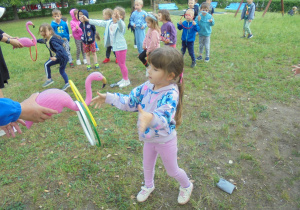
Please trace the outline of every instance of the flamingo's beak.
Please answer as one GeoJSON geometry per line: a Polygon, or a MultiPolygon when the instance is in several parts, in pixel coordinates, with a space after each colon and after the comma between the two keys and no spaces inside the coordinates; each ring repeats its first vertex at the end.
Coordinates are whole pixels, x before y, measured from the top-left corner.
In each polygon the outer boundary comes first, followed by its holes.
{"type": "Polygon", "coordinates": [[[103,83],[102,89],[103,88],[106,86],[107,82],[106,78],[105,79],[104,75],[102,81],[103,83]]]}
{"type": "Polygon", "coordinates": [[[32,25],[34,29],[35,27],[34,23],[33,25],[32,25]]]}

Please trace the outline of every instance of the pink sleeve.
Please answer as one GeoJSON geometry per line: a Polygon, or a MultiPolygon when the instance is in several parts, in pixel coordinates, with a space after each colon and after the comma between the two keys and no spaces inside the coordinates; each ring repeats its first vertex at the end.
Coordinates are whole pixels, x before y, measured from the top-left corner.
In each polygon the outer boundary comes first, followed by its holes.
{"type": "Polygon", "coordinates": [[[70,21],[71,29],[73,33],[76,29],[76,23],[73,22],[75,21],[70,21]]]}
{"type": "Polygon", "coordinates": [[[143,42],[143,48],[147,48],[145,47],[148,46],[148,41],[147,37],[149,36],[149,32],[150,28],[147,32],[143,42]]]}
{"type": "Polygon", "coordinates": [[[151,34],[151,38],[150,43],[149,43],[147,48],[147,52],[151,52],[157,48],[161,47],[160,46],[160,35],[158,31],[157,30],[153,30],[151,34]]]}

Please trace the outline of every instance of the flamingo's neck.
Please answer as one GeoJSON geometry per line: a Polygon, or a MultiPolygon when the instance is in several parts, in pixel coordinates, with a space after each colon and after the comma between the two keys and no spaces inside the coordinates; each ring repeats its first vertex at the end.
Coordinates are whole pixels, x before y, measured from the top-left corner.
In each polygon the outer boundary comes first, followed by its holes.
{"type": "Polygon", "coordinates": [[[85,85],[86,93],[86,97],[85,102],[88,106],[91,102],[92,98],[92,91],[91,87],[92,79],[88,77],[86,80],[85,85]]]}
{"type": "Polygon", "coordinates": [[[37,42],[36,38],[30,30],[29,28],[29,24],[27,22],[26,27],[26,28],[28,32],[31,36],[33,39],[33,43],[36,44],[37,42]]]}

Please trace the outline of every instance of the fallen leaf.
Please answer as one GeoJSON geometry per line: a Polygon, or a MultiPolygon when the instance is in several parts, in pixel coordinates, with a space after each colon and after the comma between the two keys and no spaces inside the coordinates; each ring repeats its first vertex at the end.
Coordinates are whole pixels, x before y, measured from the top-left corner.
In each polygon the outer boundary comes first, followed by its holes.
{"type": "Polygon", "coordinates": [[[63,183],[64,182],[59,182],[59,185],[62,185],[63,183]]]}
{"type": "Polygon", "coordinates": [[[47,193],[51,191],[47,190],[44,190],[44,192],[48,192],[47,193]]]}
{"type": "Polygon", "coordinates": [[[102,172],[105,172],[105,169],[102,169],[102,172]]]}
{"type": "Polygon", "coordinates": [[[112,155],[110,154],[108,154],[107,157],[108,158],[112,155]]]}
{"type": "Polygon", "coordinates": [[[70,191],[68,194],[67,192],[67,197],[71,196],[70,195],[70,191]]]}
{"type": "Polygon", "coordinates": [[[234,162],[231,160],[229,160],[229,164],[232,164],[234,162]]]}
{"type": "Polygon", "coordinates": [[[131,149],[131,147],[127,147],[127,149],[131,149]]]}
{"type": "Polygon", "coordinates": [[[216,167],[217,171],[218,170],[222,169],[220,167],[216,167]]]}
{"type": "Polygon", "coordinates": [[[235,181],[233,179],[229,179],[229,181],[233,183],[235,181]]]}
{"type": "Polygon", "coordinates": [[[159,166],[159,169],[163,168],[161,167],[163,166],[159,166]]]}
{"type": "Polygon", "coordinates": [[[114,154],[116,156],[119,154],[114,154]]]}
{"type": "Polygon", "coordinates": [[[190,180],[191,183],[194,183],[196,181],[194,180],[190,180]]]}
{"type": "Polygon", "coordinates": [[[109,129],[105,128],[103,129],[106,131],[109,129]]]}
{"type": "Polygon", "coordinates": [[[136,197],[133,195],[131,195],[130,198],[133,199],[136,197]]]}
{"type": "Polygon", "coordinates": [[[74,159],[78,158],[78,156],[74,156],[74,159]]]}
{"type": "Polygon", "coordinates": [[[26,142],[24,142],[19,145],[23,146],[26,145],[26,142]]]}
{"type": "Polygon", "coordinates": [[[115,178],[119,178],[119,175],[115,175],[115,178]]]}

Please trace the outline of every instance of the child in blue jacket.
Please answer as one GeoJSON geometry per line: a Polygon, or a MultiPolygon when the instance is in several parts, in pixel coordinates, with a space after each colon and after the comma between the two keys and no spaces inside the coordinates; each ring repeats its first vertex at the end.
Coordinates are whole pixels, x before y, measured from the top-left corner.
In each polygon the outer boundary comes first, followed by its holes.
{"type": "Polygon", "coordinates": [[[246,33],[248,33],[248,34],[247,38],[249,39],[253,37],[253,34],[251,33],[250,26],[251,23],[254,18],[255,8],[255,3],[254,5],[253,0],[247,0],[247,3],[244,8],[241,14],[241,20],[244,19],[243,34],[242,38],[244,38],[246,37],[246,33]]]}
{"type": "Polygon", "coordinates": [[[190,9],[188,9],[185,14],[186,21],[182,22],[181,20],[177,25],[177,27],[179,30],[183,30],[182,37],[181,36],[182,43],[182,47],[181,51],[184,57],[185,51],[186,53],[186,48],[188,48],[189,55],[191,56],[192,62],[191,66],[193,69],[196,65],[196,60],[194,52],[194,43],[196,35],[196,34],[199,30],[200,29],[198,25],[194,20],[193,22],[194,15],[194,11],[190,9]]]}
{"type": "Polygon", "coordinates": [[[195,19],[200,28],[199,35],[199,52],[200,54],[197,60],[202,60],[202,56],[204,45],[206,50],[206,55],[205,62],[209,62],[210,48],[210,37],[212,29],[211,28],[214,24],[214,20],[211,14],[209,14],[209,4],[207,3],[202,3],[200,8],[200,12],[196,19],[195,19]]]}

